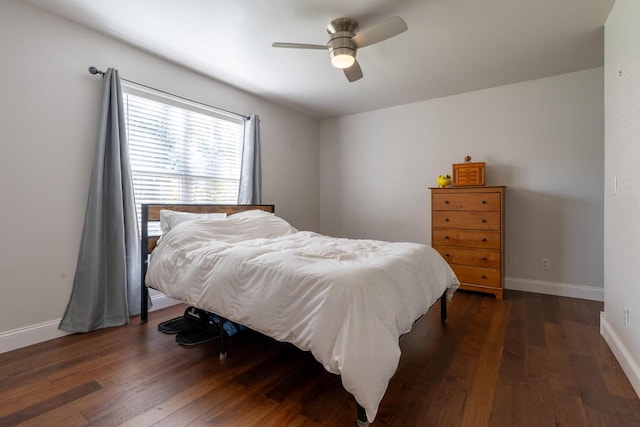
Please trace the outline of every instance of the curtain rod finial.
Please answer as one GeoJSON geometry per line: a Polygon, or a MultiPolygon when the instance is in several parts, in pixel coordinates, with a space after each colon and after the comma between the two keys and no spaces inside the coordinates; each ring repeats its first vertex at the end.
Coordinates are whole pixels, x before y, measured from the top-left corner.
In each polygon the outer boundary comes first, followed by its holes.
{"type": "Polygon", "coordinates": [[[97,67],[91,66],[88,70],[91,74],[95,75],[96,74],[103,74],[105,73],[101,71],[96,68],[97,67]]]}

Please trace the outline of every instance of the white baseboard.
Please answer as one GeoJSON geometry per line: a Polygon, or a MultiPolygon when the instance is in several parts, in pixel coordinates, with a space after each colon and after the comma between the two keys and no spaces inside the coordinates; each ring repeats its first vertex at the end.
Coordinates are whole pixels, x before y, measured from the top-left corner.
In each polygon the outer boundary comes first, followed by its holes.
{"type": "Polygon", "coordinates": [[[604,287],[598,287],[567,284],[526,279],[512,278],[505,278],[505,288],[514,290],[560,296],[599,301],[604,301],[604,287]]]}
{"type": "Polygon", "coordinates": [[[620,364],[629,380],[637,395],[640,396],[640,369],[637,362],[633,357],[624,344],[619,338],[612,326],[606,321],[606,312],[600,312],[600,332],[611,349],[614,355],[620,364]]]}
{"type": "Polygon", "coordinates": [[[175,300],[170,298],[159,292],[150,289],[150,293],[152,305],[148,311],[154,311],[169,307],[181,303],[181,301],[175,300]]]}
{"type": "Polygon", "coordinates": [[[31,345],[67,335],[70,333],[57,329],[61,319],[58,319],[8,331],[0,334],[0,353],[6,352],[31,345]]]}
{"type": "MultiPolygon", "coordinates": [[[[0,333],[0,354],[13,350],[35,344],[71,334],[68,332],[57,329],[61,319],[57,319],[50,321],[41,323],[0,333]]],[[[177,304],[179,301],[171,299],[162,294],[159,293],[151,295],[152,305],[149,311],[154,311],[177,304]]]]}

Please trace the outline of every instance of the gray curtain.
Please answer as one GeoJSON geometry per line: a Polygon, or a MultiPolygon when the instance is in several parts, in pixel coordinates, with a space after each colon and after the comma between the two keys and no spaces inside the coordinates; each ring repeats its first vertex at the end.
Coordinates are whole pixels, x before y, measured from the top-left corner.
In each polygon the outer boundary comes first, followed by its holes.
{"type": "Polygon", "coordinates": [[[261,204],[261,166],[260,143],[260,130],[259,126],[260,120],[257,115],[252,115],[244,120],[244,140],[240,181],[238,197],[238,204],[261,204]]]}
{"type": "Polygon", "coordinates": [[[103,89],[101,111],[99,121],[96,152],[80,249],[71,297],[59,328],[71,332],[86,332],[106,327],[119,326],[128,323],[129,317],[140,312],[140,245],[123,110],[123,102],[119,75],[117,70],[109,68],[103,77],[103,89]]]}

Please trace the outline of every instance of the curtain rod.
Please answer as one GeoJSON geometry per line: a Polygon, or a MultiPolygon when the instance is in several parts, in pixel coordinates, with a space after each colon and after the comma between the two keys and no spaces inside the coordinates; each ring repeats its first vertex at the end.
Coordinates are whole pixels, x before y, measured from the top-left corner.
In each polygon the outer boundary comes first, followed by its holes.
{"type": "MultiPolygon", "coordinates": [[[[245,119],[249,119],[250,117],[217,107],[212,106],[208,104],[178,95],[162,90],[143,84],[130,80],[121,77],[120,79],[127,82],[131,83],[166,94],[175,97],[191,102],[195,103],[214,109],[233,115],[244,118],[245,119]]],[[[91,65],[88,69],[89,73],[94,75],[98,74],[103,75],[106,73],[91,65]]]]}

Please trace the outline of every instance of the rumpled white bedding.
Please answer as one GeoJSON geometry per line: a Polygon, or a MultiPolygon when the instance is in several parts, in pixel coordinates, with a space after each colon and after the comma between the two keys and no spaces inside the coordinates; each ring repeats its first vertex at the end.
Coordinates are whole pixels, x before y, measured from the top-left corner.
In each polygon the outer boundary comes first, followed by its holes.
{"type": "Polygon", "coordinates": [[[289,342],[311,353],[330,372],[341,375],[343,385],[366,410],[369,421],[373,421],[390,379],[397,368],[400,355],[399,336],[409,331],[413,323],[449,288],[452,293],[459,283],[449,266],[434,249],[420,244],[334,238],[306,231],[298,231],[281,218],[271,214],[215,220],[195,220],[182,223],[166,234],[152,253],[146,277],[147,285],[188,304],[211,311],[281,341],[289,342]]]}

